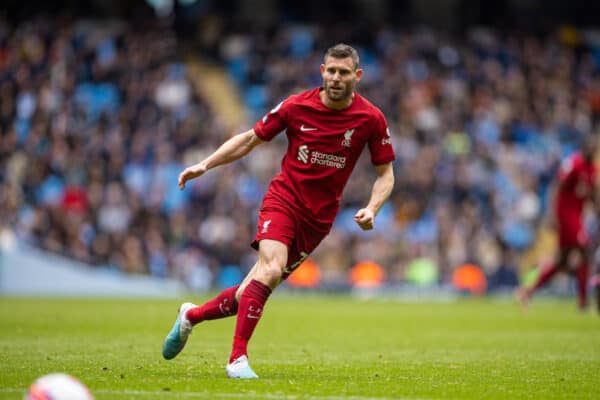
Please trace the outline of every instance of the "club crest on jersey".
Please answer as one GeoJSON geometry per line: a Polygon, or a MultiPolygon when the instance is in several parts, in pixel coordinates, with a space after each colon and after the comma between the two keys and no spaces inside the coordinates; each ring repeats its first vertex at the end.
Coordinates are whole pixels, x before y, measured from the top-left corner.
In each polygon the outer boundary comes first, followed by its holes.
{"type": "Polygon", "coordinates": [[[355,129],[348,129],[344,134],[344,138],[342,142],[342,146],[349,147],[351,147],[351,140],[352,136],[354,133],[355,129]]]}
{"type": "Polygon", "coordinates": [[[263,223],[263,227],[261,233],[267,233],[268,231],[269,226],[272,220],[267,220],[263,223]]]}

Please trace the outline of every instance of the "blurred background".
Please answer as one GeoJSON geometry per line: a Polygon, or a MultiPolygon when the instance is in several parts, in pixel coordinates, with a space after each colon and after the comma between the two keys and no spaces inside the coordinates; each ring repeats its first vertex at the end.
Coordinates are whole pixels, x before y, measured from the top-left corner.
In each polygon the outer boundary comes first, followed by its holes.
{"type": "MultiPolygon", "coordinates": [[[[211,172],[179,191],[176,180],[183,167],[199,161],[232,135],[250,128],[264,113],[292,93],[320,85],[319,65],[327,48],[342,41],[358,48],[365,74],[357,90],[382,109],[388,120],[397,156],[395,190],[378,217],[375,231],[361,232],[352,220],[354,213],[367,202],[375,174],[367,157],[362,157],[346,189],[343,204],[331,234],[285,286],[290,289],[344,291],[356,288],[398,295],[450,296],[460,293],[510,293],[520,283],[534,279],[538,266],[554,257],[556,239],[547,226],[548,192],[560,161],[578,148],[584,135],[600,134],[600,3],[587,1],[363,0],[332,1],[222,0],[133,0],[28,2],[3,0],[0,15],[0,293],[57,294],[176,295],[184,290],[199,293],[237,283],[254,263],[256,254],[250,246],[262,197],[287,147],[284,134],[244,159],[211,172]]],[[[571,279],[562,276],[548,292],[569,295],[571,279]]],[[[590,212],[585,222],[597,242],[598,216],[590,212]]]]}

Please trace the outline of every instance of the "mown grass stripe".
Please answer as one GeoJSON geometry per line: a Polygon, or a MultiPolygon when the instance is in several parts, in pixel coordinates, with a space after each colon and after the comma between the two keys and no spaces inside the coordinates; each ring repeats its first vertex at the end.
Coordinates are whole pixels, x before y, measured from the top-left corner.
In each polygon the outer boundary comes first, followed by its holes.
{"type": "MultiPolygon", "coordinates": [[[[155,396],[163,398],[167,397],[182,398],[222,398],[258,398],[262,399],[285,400],[432,400],[434,399],[412,398],[369,397],[357,396],[325,396],[303,395],[267,394],[237,393],[182,392],[138,390],[112,390],[101,389],[93,391],[97,394],[103,394],[119,396],[155,396]]],[[[0,393],[25,393],[26,389],[12,388],[0,388],[0,393]]]]}

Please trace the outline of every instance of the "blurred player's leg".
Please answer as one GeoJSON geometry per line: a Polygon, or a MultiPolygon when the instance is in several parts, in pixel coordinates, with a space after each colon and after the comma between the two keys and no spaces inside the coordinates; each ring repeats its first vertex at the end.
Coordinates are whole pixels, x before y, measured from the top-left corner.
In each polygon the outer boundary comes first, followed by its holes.
{"type": "Polygon", "coordinates": [[[238,304],[235,295],[240,285],[237,285],[224,290],[214,298],[200,306],[189,309],[186,314],[187,318],[193,326],[203,321],[224,318],[237,314],[238,304]]]}
{"type": "Polygon", "coordinates": [[[595,274],[592,278],[592,287],[595,291],[596,303],[597,310],[600,315],[600,247],[598,247],[594,255],[593,262],[595,264],[596,268],[595,274]]]}
{"type": "Polygon", "coordinates": [[[549,282],[552,278],[560,269],[558,264],[554,263],[547,265],[543,268],[536,281],[531,287],[522,287],[517,290],[516,295],[517,299],[523,307],[527,307],[530,299],[534,292],[549,282]]]}
{"type": "Polygon", "coordinates": [[[587,296],[589,269],[589,264],[586,262],[582,262],[577,268],[575,272],[576,280],[577,284],[578,300],[578,306],[580,310],[584,310],[587,306],[587,296]]]}
{"type": "Polygon", "coordinates": [[[595,295],[596,307],[599,314],[600,314],[600,271],[597,271],[595,275],[592,277],[591,282],[592,289],[595,293],[595,295]]]}

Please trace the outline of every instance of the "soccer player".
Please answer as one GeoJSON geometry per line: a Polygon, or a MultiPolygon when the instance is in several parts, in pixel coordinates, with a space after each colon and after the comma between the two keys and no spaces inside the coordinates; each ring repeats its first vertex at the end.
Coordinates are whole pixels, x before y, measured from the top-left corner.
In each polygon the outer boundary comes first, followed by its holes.
{"type": "Polygon", "coordinates": [[[241,158],[257,146],[268,141],[285,130],[289,145],[281,163],[281,172],[272,180],[259,212],[257,232],[251,246],[258,251],[258,260],[240,285],[226,289],[213,299],[200,306],[189,303],[182,304],[177,318],[163,345],[163,357],[171,360],[182,350],[194,325],[204,321],[237,315],[233,347],[225,373],[231,378],[251,379],[258,377],[248,364],[247,346],[272,291],[301,264],[329,232],[338,210],[343,189],[363,149],[368,147],[377,176],[374,182],[368,204],[356,212],[353,220],[364,230],[372,229],[378,212],[392,190],[394,182],[392,163],[395,157],[386,120],[382,112],[354,90],[363,75],[357,50],[345,44],[338,44],[327,50],[320,68],[324,86],[288,97],[259,120],[251,130],[237,135],[228,140],[206,159],[185,169],[179,176],[179,187],[183,190],[187,181],[201,176],[208,170],[241,158]]]}
{"type": "MultiPolygon", "coordinates": [[[[598,313],[600,314],[600,245],[596,249],[594,256],[594,263],[596,266],[596,271],[595,275],[592,280],[592,286],[594,287],[596,294],[596,305],[598,313]]],[[[600,215],[600,210],[597,210],[597,215],[600,215]]],[[[600,232],[595,232],[599,235],[600,235],[600,232]]],[[[600,204],[600,200],[598,203],[600,204]]]]}
{"type": "Polygon", "coordinates": [[[597,139],[593,135],[585,139],[582,150],[573,154],[564,160],[558,173],[556,190],[554,196],[554,206],[552,224],[557,230],[559,242],[559,250],[557,259],[551,264],[542,270],[533,286],[520,288],[517,292],[517,297],[523,306],[527,305],[534,292],[548,282],[558,271],[571,272],[570,264],[575,260],[577,264],[574,271],[577,283],[578,299],[578,306],[582,311],[587,305],[587,286],[588,282],[590,253],[589,246],[589,239],[584,226],[584,210],[587,203],[592,202],[598,211],[599,202],[596,183],[597,169],[593,161],[597,150],[597,139]]]}

